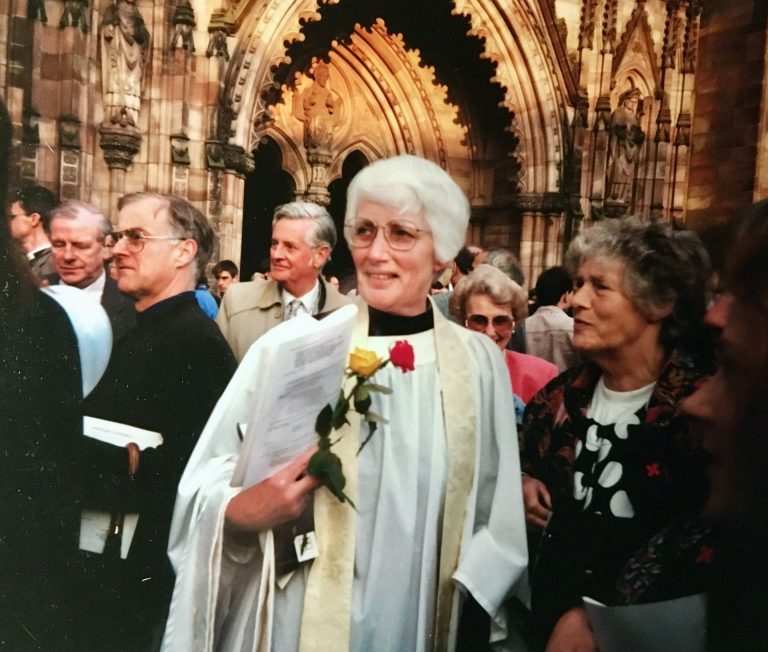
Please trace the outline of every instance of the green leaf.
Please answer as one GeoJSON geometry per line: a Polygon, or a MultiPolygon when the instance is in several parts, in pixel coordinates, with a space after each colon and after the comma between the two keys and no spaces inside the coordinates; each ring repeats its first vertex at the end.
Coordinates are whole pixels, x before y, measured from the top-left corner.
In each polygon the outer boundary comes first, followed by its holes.
{"type": "Polygon", "coordinates": [[[372,403],[370,396],[366,395],[365,399],[359,400],[356,396],[354,403],[354,407],[357,412],[361,414],[366,414],[370,408],[372,403]]]}
{"type": "Polygon", "coordinates": [[[329,404],[326,404],[317,416],[315,427],[317,434],[322,438],[328,437],[331,431],[332,423],[333,410],[329,404]]]}
{"type": "Polygon", "coordinates": [[[377,423],[373,421],[368,421],[369,431],[368,435],[358,448],[357,455],[361,453],[363,449],[370,440],[375,432],[377,428],[377,423]]]}
{"type": "Polygon", "coordinates": [[[364,418],[366,421],[384,424],[388,423],[387,419],[379,415],[369,411],[365,413],[364,418]]]}
{"type": "Polygon", "coordinates": [[[380,385],[373,383],[367,383],[365,386],[369,392],[376,392],[381,393],[387,395],[392,394],[393,390],[386,386],[380,385]]]}
{"type": "Polygon", "coordinates": [[[338,401],[333,411],[331,422],[332,427],[337,430],[341,428],[347,421],[346,415],[349,410],[349,401],[346,397],[338,401]]]}
{"type": "Polygon", "coordinates": [[[346,480],[344,475],[340,458],[332,452],[325,450],[319,450],[313,454],[308,464],[308,472],[319,480],[321,484],[329,489],[337,498],[341,502],[349,502],[352,507],[356,509],[355,504],[343,490],[346,484],[346,480]]]}

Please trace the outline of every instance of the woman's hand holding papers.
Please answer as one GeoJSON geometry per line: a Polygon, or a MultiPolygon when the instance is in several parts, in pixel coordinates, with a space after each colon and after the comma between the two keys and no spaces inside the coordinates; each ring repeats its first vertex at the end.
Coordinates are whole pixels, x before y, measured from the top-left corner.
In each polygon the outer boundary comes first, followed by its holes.
{"type": "Polygon", "coordinates": [[[312,446],[305,451],[285,467],[256,485],[242,491],[231,499],[226,510],[226,520],[228,529],[238,533],[263,531],[298,517],[305,508],[309,494],[319,485],[318,479],[306,473],[309,460],[316,450],[317,446],[312,446]]]}

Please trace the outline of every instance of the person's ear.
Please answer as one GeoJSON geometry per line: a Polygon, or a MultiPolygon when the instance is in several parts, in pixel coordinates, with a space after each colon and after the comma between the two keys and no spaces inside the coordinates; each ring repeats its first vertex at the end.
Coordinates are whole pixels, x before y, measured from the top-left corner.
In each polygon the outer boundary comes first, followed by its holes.
{"type": "Polygon", "coordinates": [[[36,228],[41,222],[41,216],[38,212],[28,213],[28,217],[30,221],[31,227],[36,228]]]}
{"type": "Polygon", "coordinates": [[[648,320],[653,323],[659,322],[671,315],[674,310],[674,302],[669,302],[666,304],[651,307],[647,315],[648,320]]]}
{"type": "Polygon", "coordinates": [[[327,261],[330,254],[330,247],[327,245],[320,245],[315,247],[312,258],[312,266],[319,270],[322,269],[327,261]]]}
{"type": "Polygon", "coordinates": [[[175,259],[177,267],[183,267],[194,261],[198,250],[198,246],[196,241],[188,238],[181,241],[176,248],[175,259]]]}
{"type": "Polygon", "coordinates": [[[436,260],[433,265],[433,273],[438,274],[452,266],[453,261],[441,262],[436,260]]]}

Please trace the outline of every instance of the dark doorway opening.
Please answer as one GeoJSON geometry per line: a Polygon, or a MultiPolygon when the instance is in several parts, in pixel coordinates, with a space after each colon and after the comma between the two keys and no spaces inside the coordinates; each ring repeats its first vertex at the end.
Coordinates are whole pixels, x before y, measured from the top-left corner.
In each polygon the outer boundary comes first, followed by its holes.
{"type": "Polygon", "coordinates": [[[329,276],[334,275],[340,279],[342,292],[346,292],[356,287],[356,280],[354,266],[350,251],[343,234],[344,218],[346,209],[347,189],[353,177],[361,170],[369,164],[368,159],[360,151],[353,151],[346,158],[342,166],[342,176],[329,184],[329,192],[331,197],[329,211],[334,220],[338,236],[338,243],[332,254],[331,260],[326,266],[324,273],[329,276]]]}
{"type": "Polygon", "coordinates": [[[271,239],[271,222],[274,209],[279,205],[292,201],[295,197],[295,183],[291,176],[282,169],[282,155],[279,147],[270,137],[254,151],[255,169],[246,179],[244,199],[240,278],[244,281],[249,280],[254,273],[269,271],[269,254],[271,239]]]}

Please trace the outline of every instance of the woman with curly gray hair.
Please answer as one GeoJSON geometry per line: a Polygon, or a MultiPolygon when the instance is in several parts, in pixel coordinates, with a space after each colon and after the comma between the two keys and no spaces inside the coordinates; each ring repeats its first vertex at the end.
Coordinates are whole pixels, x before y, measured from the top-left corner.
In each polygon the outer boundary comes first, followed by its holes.
{"type": "Polygon", "coordinates": [[[532,577],[532,609],[539,633],[550,649],[594,650],[594,644],[581,601],[581,595],[609,603],[621,568],[635,550],[674,519],[699,510],[706,499],[703,450],[686,437],[687,431],[678,414],[678,405],[705,376],[690,343],[700,347],[709,264],[705,250],[694,233],[674,229],[670,224],[630,218],[601,222],[577,236],[566,255],[566,264],[574,276],[574,345],[586,362],[565,372],[529,403],[523,428],[524,497],[528,524],[535,529],[546,528],[532,577]]]}

